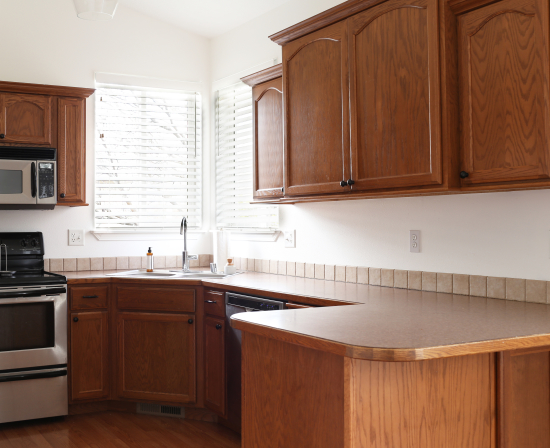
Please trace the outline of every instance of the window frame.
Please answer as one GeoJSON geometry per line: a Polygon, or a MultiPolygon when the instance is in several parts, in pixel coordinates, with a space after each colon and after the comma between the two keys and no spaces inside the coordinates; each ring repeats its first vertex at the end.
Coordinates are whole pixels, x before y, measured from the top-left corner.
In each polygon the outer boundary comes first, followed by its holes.
{"type": "MultiPolygon", "coordinates": [[[[198,178],[194,184],[198,191],[197,210],[199,225],[189,229],[188,236],[190,240],[198,239],[200,234],[207,233],[204,229],[205,223],[204,215],[205,207],[204,169],[205,165],[203,141],[203,127],[204,114],[203,99],[204,95],[200,83],[186,83],[177,81],[157,80],[150,78],[146,78],[144,83],[142,78],[123,75],[115,75],[103,74],[110,78],[114,77],[116,81],[103,80],[99,81],[96,72],[96,88],[100,91],[96,93],[94,137],[99,139],[100,130],[98,126],[98,115],[97,98],[102,88],[112,88],[126,90],[141,90],[147,92],[155,92],[195,95],[195,131],[194,135],[195,149],[198,165],[196,172],[198,178]],[[119,78],[123,78],[123,82],[119,82],[119,78]]],[[[133,226],[123,227],[98,227],[96,213],[97,206],[98,184],[97,176],[98,170],[98,149],[101,141],[95,139],[94,150],[94,172],[93,229],[91,233],[99,240],[173,240],[175,235],[179,235],[179,221],[170,226],[148,227],[133,226]]]]}

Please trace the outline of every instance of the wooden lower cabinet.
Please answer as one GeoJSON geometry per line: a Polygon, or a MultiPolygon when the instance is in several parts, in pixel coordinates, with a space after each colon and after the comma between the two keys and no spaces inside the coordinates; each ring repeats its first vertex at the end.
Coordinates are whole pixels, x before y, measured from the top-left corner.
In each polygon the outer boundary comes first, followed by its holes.
{"type": "Polygon", "coordinates": [[[499,441],[498,448],[550,448],[550,346],[536,349],[503,352],[499,356],[499,441]]]}
{"type": "Polygon", "coordinates": [[[70,369],[71,401],[107,398],[110,392],[109,383],[109,354],[108,311],[86,311],[84,312],[71,312],[70,317],[70,369]]]}
{"type": "Polygon", "coordinates": [[[242,448],[314,447],[322,448],[495,448],[495,354],[484,354],[410,362],[380,362],[349,358],[268,338],[243,331],[242,337],[243,369],[243,417],[242,448]]]}
{"type": "Polygon", "coordinates": [[[225,418],[227,413],[226,404],[226,377],[225,354],[225,320],[220,318],[206,316],[205,321],[205,403],[206,407],[221,416],[225,418]]]}
{"type": "Polygon", "coordinates": [[[117,316],[117,394],[119,398],[167,403],[194,403],[196,399],[196,355],[195,351],[196,325],[194,314],[166,314],[119,312],[117,316]]]}

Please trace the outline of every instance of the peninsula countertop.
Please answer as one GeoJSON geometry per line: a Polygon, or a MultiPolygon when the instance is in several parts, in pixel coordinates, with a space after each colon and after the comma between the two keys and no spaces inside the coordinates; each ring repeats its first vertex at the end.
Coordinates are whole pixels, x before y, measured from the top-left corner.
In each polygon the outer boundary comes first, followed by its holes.
{"type": "MultiPolygon", "coordinates": [[[[259,295],[321,306],[303,309],[237,314],[232,317],[231,324],[237,329],[353,358],[383,361],[409,361],[501,351],[550,345],[550,305],[541,304],[365,285],[259,273],[247,272],[220,280],[189,281],[185,280],[159,280],[165,282],[196,285],[259,295]]],[[[70,283],[84,281],[148,282],[157,280],[132,280],[106,276],[104,271],[64,272],[70,283]]]]}

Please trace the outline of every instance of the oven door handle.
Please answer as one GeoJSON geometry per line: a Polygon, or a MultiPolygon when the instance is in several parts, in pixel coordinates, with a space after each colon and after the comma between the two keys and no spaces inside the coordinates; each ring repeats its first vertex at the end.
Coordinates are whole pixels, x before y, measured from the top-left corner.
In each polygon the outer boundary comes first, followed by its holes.
{"type": "Polygon", "coordinates": [[[66,288],[51,288],[49,289],[45,289],[30,291],[18,291],[4,292],[0,292],[0,299],[13,299],[20,298],[50,296],[54,296],[66,293],[66,288]]]}
{"type": "Polygon", "coordinates": [[[46,371],[37,371],[26,373],[20,373],[6,376],[0,375],[0,383],[5,382],[22,381],[27,380],[49,378],[54,378],[56,377],[67,376],[67,369],[60,369],[62,370],[46,371]]]}

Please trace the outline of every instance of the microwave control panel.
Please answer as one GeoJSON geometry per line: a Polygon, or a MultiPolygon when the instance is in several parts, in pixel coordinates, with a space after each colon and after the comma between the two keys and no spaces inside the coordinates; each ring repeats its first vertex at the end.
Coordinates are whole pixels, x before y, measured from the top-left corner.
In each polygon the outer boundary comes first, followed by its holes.
{"type": "Polygon", "coordinates": [[[38,162],[38,181],[39,189],[38,193],[39,199],[51,198],[55,196],[55,166],[54,162],[38,162]]]}

